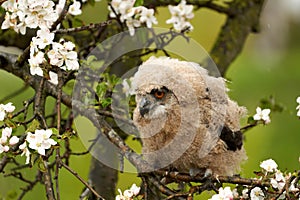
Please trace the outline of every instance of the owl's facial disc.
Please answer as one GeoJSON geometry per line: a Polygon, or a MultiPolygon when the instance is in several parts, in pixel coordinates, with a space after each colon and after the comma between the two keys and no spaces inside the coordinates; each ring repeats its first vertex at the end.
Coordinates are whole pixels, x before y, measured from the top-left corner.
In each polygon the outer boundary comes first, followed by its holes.
{"type": "Polygon", "coordinates": [[[168,96],[169,90],[165,87],[160,88],[162,89],[152,89],[151,92],[144,95],[143,94],[138,105],[139,107],[139,111],[142,117],[149,118],[157,118],[161,116],[165,111],[165,101],[167,94],[168,96]]]}

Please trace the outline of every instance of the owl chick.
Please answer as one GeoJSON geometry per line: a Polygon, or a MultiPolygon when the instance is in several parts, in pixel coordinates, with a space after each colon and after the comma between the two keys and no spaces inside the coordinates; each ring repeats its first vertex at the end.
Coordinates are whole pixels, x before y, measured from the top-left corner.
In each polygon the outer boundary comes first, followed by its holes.
{"type": "Polygon", "coordinates": [[[238,106],[236,102],[230,100],[226,92],[227,90],[224,79],[209,76],[207,71],[196,63],[191,62],[181,61],[167,57],[152,57],[141,65],[133,78],[132,85],[136,92],[136,101],[137,105],[134,111],[133,120],[140,133],[143,146],[142,150],[144,158],[151,166],[153,170],[165,168],[169,168],[177,170],[184,173],[189,173],[196,170],[208,170],[217,175],[232,175],[240,169],[240,163],[247,158],[243,146],[243,137],[240,131],[240,120],[246,112],[246,108],[238,106]]]}

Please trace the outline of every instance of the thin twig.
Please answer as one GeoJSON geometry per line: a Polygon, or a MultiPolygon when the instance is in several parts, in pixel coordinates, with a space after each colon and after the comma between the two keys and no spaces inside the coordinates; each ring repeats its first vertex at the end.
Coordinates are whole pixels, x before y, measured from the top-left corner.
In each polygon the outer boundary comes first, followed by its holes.
{"type": "Polygon", "coordinates": [[[53,188],[53,184],[52,182],[50,170],[48,166],[48,164],[46,160],[43,160],[43,165],[45,169],[43,172],[44,182],[45,187],[46,191],[46,193],[48,200],[55,200],[54,192],[53,188]]]}
{"type": "Polygon", "coordinates": [[[176,172],[170,172],[162,170],[157,170],[159,171],[154,172],[165,177],[170,178],[177,182],[179,181],[186,182],[197,182],[202,183],[206,181],[209,178],[211,182],[220,183],[228,183],[246,185],[259,186],[263,187],[268,187],[270,186],[270,182],[268,182],[256,179],[244,178],[243,178],[239,176],[225,176],[211,177],[207,177],[197,176],[193,177],[187,174],[180,173],[176,172]]]}
{"type": "Polygon", "coordinates": [[[59,171],[61,166],[60,165],[60,150],[58,147],[56,150],[56,158],[55,173],[55,178],[54,176],[56,187],[56,196],[57,200],[60,200],[60,196],[59,181],[59,171]]]}
{"type": "Polygon", "coordinates": [[[84,179],[79,176],[77,172],[72,169],[67,165],[64,162],[60,161],[61,166],[63,167],[76,177],[79,181],[85,185],[97,198],[98,199],[102,199],[104,200],[104,198],[97,193],[84,179]]]}
{"type": "Polygon", "coordinates": [[[87,30],[96,29],[104,27],[110,24],[111,24],[111,20],[110,20],[103,22],[99,23],[91,24],[84,26],[77,27],[73,28],[63,29],[54,30],[53,32],[57,34],[67,34],[75,32],[79,32],[87,30]]]}

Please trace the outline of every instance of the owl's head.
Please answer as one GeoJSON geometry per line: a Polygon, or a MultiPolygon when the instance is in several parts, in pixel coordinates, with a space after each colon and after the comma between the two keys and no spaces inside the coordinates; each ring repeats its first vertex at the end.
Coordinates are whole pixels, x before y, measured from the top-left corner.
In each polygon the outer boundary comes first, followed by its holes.
{"type": "Polygon", "coordinates": [[[144,126],[145,122],[149,123],[166,124],[175,122],[188,126],[192,126],[196,127],[200,124],[209,122],[216,125],[215,120],[220,121],[225,112],[224,106],[227,100],[224,87],[224,79],[212,77],[208,75],[207,71],[196,63],[184,61],[167,57],[151,57],[140,66],[133,78],[132,84],[133,88],[136,92],[136,100],[137,106],[133,116],[135,124],[144,126]],[[138,121],[144,119],[147,121],[138,121]],[[171,118],[175,114],[176,117],[171,118]]]}
{"type": "Polygon", "coordinates": [[[165,117],[168,111],[172,109],[174,105],[178,104],[176,97],[172,91],[165,86],[161,86],[153,85],[150,88],[148,85],[146,89],[142,87],[137,90],[136,97],[136,101],[137,105],[136,109],[140,116],[146,119],[156,119],[160,118],[165,117]]]}

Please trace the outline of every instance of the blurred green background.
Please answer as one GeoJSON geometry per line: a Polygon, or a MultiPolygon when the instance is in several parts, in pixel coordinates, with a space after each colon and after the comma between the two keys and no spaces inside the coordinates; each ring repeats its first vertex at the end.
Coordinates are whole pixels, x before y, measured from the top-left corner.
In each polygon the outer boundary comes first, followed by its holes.
{"type": "MultiPolygon", "coordinates": [[[[296,115],[296,99],[300,94],[300,16],[295,14],[300,11],[292,12],[293,7],[282,6],[282,2],[273,0],[266,5],[262,18],[261,33],[249,37],[242,53],[232,64],[225,77],[229,80],[230,96],[240,104],[248,108],[248,116],[255,114],[255,109],[259,104],[260,100],[272,95],[277,103],[281,104],[284,108],[283,112],[271,113],[271,123],[266,126],[261,125],[252,129],[246,133],[245,146],[248,156],[248,161],[243,165],[242,175],[248,177],[254,177],[253,171],[259,170],[259,162],[272,157],[278,164],[281,170],[293,171],[299,169],[300,143],[300,121],[296,115]]],[[[208,52],[212,45],[225,18],[223,15],[206,9],[201,9],[195,13],[195,17],[192,21],[195,30],[189,35],[203,46],[208,52]]],[[[60,173],[61,199],[77,199],[84,186],[63,168],[60,173]]],[[[87,23],[104,21],[107,14],[106,1],[101,1],[94,7],[85,7],[83,13],[80,18],[87,23]]],[[[0,71],[0,100],[14,91],[23,86],[22,81],[3,71],[0,71]]],[[[86,180],[88,176],[90,155],[71,157],[70,166],[86,180]]],[[[27,185],[16,181],[12,178],[5,178],[1,174],[0,179],[0,196],[9,193],[13,196],[16,189],[27,185]]],[[[140,182],[136,174],[124,173],[119,176],[118,188],[127,189],[134,183],[140,182]]],[[[26,195],[24,199],[45,199],[45,191],[41,184],[26,195]]],[[[158,9],[159,27],[169,28],[164,22],[169,16],[167,8],[158,9]]],[[[29,90],[12,100],[18,110],[22,105],[22,101],[31,96],[33,91],[29,90]]],[[[72,147],[76,152],[85,151],[85,147],[81,143],[79,138],[72,143],[72,147]]],[[[26,174],[32,175],[36,168],[26,170],[26,174]]],[[[86,131],[94,131],[90,124],[86,124],[86,131]]]]}

